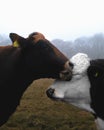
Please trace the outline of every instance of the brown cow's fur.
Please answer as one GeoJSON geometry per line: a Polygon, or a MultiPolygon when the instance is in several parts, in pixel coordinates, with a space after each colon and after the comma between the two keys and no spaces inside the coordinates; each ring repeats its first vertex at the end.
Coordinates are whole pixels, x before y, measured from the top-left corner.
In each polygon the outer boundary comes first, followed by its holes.
{"type": "Polygon", "coordinates": [[[15,110],[17,106],[20,102],[21,97],[28,86],[36,79],[48,77],[49,78],[59,78],[59,73],[64,70],[67,70],[69,73],[69,80],[71,77],[71,67],[65,68],[65,63],[66,63],[68,59],[57,49],[47,40],[45,39],[43,35],[39,33],[35,33],[31,34],[28,38],[24,38],[16,34],[12,33],[10,36],[13,42],[17,41],[19,45],[19,47],[14,47],[13,45],[2,47],[0,47],[0,125],[4,124],[15,110]]]}

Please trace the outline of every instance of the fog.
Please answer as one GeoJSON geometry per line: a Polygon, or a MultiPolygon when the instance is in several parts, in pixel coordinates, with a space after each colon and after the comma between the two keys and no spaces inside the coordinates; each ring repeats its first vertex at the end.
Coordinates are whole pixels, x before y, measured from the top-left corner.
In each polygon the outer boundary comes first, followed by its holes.
{"type": "MultiPolygon", "coordinates": [[[[59,49],[69,58],[70,58],[75,54],[79,52],[87,53],[90,58],[93,59],[97,59],[101,58],[99,59],[103,58],[104,60],[104,34],[100,33],[101,34],[96,34],[92,36],[88,37],[82,37],[75,39],[77,40],[71,41],[65,41],[61,39],[53,39],[51,42],[59,49]]],[[[11,44],[11,40],[7,37],[9,36],[4,35],[0,35],[0,46],[9,45],[11,44]]]]}
{"type": "Polygon", "coordinates": [[[56,39],[52,40],[52,43],[58,48],[67,56],[68,56],[68,58],[72,57],[73,55],[79,52],[87,53],[90,58],[93,59],[104,58],[104,34],[100,33],[101,34],[96,34],[90,37],[82,37],[78,38],[74,41],[64,41],[60,39],[56,39]]]}

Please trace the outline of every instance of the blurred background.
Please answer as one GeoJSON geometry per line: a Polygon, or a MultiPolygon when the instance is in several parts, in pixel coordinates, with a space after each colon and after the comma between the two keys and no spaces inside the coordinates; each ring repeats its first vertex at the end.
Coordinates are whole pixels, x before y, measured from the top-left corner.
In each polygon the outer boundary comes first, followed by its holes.
{"type": "Polygon", "coordinates": [[[103,14],[104,10],[103,4],[104,6],[104,1],[102,0],[37,0],[7,0],[0,0],[0,33],[3,34],[7,34],[7,35],[11,32],[15,32],[21,35],[26,36],[32,32],[37,31],[41,32],[50,40],[56,39],[57,38],[65,40],[74,40],[77,38],[84,36],[91,36],[97,33],[104,33],[104,18],[103,14]]]}

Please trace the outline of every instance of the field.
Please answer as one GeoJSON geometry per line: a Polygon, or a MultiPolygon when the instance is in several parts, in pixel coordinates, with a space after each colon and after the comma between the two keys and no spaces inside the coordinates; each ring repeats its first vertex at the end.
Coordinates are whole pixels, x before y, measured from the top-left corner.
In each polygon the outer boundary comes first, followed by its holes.
{"type": "Polygon", "coordinates": [[[60,102],[56,102],[51,100],[46,96],[45,92],[49,85],[52,84],[53,80],[51,79],[42,79],[36,81],[31,84],[24,94],[21,100],[21,102],[16,111],[10,118],[6,124],[1,127],[0,126],[0,130],[96,130],[95,124],[94,123],[94,119],[92,115],[84,111],[78,109],[68,104],[67,104],[60,102]]]}

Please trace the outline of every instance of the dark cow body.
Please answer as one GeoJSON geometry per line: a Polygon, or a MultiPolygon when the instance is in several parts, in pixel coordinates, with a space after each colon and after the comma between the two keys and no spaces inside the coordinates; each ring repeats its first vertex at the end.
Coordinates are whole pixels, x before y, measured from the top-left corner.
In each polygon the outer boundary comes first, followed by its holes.
{"type": "Polygon", "coordinates": [[[88,69],[88,74],[91,85],[90,91],[91,95],[91,106],[92,108],[95,112],[97,117],[99,117],[104,120],[104,106],[102,102],[102,101],[104,98],[104,59],[96,59],[98,60],[93,60],[89,63],[91,64],[89,68],[88,69]]]}
{"type": "Polygon", "coordinates": [[[4,124],[15,110],[18,105],[19,105],[21,97],[26,89],[33,81],[33,80],[41,78],[62,78],[65,80],[70,80],[72,74],[71,73],[71,66],[68,65],[71,63],[67,63],[68,59],[56,48],[47,40],[45,39],[43,35],[39,33],[35,33],[31,34],[28,38],[24,38],[16,34],[12,33],[11,32],[10,37],[14,43],[13,42],[14,45],[7,46],[3,47],[0,47],[0,126],[4,124]]]}

